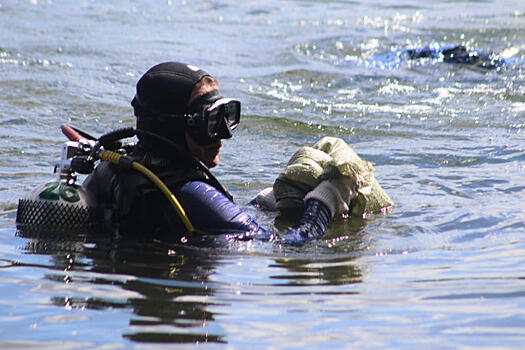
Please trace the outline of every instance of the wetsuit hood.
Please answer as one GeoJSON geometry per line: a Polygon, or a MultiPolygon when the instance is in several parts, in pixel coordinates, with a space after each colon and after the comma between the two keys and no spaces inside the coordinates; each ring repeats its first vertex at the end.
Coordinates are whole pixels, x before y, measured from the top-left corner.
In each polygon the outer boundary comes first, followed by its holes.
{"type": "Polygon", "coordinates": [[[148,70],[139,80],[136,87],[136,94],[131,104],[139,114],[151,115],[166,114],[179,115],[187,113],[188,102],[195,84],[208,74],[208,73],[196,67],[178,62],[166,62],[157,65],[148,70]]]}
{"type": "MultiPolygon", "coordinates": [[[[188,102],[196,83],[209,74],[199,68],[179,62],[163,62],[149,69],[139,80],[136,87],[136,94],[131,103],[137,119],[137,129],[145,130],[166,138],[180,145],[183,149],[187,150],[185,138],[186,122],[182,116],[188,113],[188,102]]],[[[139,140],[148,148],[161,148],[166,146],[154,138],[146,136],[138,136],[139,140]]]]}

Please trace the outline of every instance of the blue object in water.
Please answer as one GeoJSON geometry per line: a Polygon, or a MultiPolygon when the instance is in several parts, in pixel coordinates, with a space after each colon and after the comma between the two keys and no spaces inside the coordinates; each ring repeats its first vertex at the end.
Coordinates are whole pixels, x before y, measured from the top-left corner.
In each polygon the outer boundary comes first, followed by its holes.
{"type": "Polygon", "coordinates": [[[408,49],[401,51],[401,55],[406,57],[407,59],[434,58],[449,63],[464,64],[489,69],[495,69],[502,66],[505,62],[505,60],[493,54],[478,50],[469,50],[466,46],[460,45],[445,45],[431,44],[422,48],[416,49],[408,49]]]}
{"type": "Polygon", "coordinates": [[[443,45],[436,43],[432,43],[421,48],[413,48],[397,51],[393,51],[383,55],[377,55],[365,60],[366,64],[374,67],[387,68],[395,67],[412,60],[426,59],[430,59],[443,62],[458,64],[462,64],[489,70],[496,70],[511,62],[506,60],[491,52],[487,52],[479,50],[470,49],[463,45],[447,44],[443,45]]]}

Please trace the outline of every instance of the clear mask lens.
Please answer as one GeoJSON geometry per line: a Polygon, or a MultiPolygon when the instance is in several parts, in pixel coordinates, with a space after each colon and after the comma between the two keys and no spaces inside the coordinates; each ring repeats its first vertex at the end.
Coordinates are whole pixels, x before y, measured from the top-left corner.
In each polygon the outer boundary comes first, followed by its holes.
{"type": "Polygon", "coordinates": [[[207,110],[208,134],[211,137],[227,138],[232,136],[229,132],[234,130],[238,126],[240,119],[240,102],[236,100],[224,98],[221,98],[211,105],[207,110]],[[227,126],[227,131],[224,130],[224,126],[227,126]]]}

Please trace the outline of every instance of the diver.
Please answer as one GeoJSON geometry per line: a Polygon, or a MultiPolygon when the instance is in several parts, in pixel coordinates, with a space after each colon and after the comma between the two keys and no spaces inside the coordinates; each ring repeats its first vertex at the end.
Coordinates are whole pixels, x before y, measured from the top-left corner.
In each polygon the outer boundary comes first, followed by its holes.
{"type": "MultiPolygon", "coordinates": [[[[409,61],[424,59],[430,59],[438,62],[442,62],[467,66],[484,70],[495,70],[497,71],[510,64],[521,64],[521,60],[514,58],[504,58],[494,53],[470,48],[464,45],[431,43],[425,46],[417,48],[411,48],[389,52],[385,54],[380,54],[364,60],[363,63],[369,66],[383,68],[390,68],[399,66],[409,61]]],[[[336,63],[344,64],[353,63],[354,59],[336,59],[336,63]]]]}
{"type": "MultiPolygon", "coordinates": [[[[164,182],[179,201],[197,230],[209,234],[228,234],[239,239],[257,238],[267,240],[279,240],[294,243],[322,236],[335,216],[347,210],[352,199],[356,196],[354,184],[346,178],[325,179],[304,196],[304,209],[298,223],[281,236],[275,234],[263,228],[233,202],[232,196],[214,177],[207,169],[218,165],[222,141],[231,137],[240,120],[240,101],[221,96],[217,80],[200,68],[177,62],[166,62],[151,67],[139,80],[136,86],[136,94],[131,103],[135,113],[138,142],[126,154],[151,170],[164,182]]],[[[145,235],[149,238],[175,240],[180,239],[186,231],[181,218],[176,214],[158,189],[140,173],[103,160],[86,179],[82,185],[95,199],[97,209],[106,227],[120,235],[145,235]]],[[[264,199],[264,193],[259,197],[264,199]]]]}
{"type": "Polygon", "coordinates": [[[499,68],[505,64],[505,60],[496,55],[479,50],[472,50],[463,45],[445,45],[431,44],[422,48],[416,49],[408,49],[401,51],[401,55],[406,57],[411,60],[423,58],[432,58],[444,61],[442,62],[468,65],[491,70],[499,68]]]}

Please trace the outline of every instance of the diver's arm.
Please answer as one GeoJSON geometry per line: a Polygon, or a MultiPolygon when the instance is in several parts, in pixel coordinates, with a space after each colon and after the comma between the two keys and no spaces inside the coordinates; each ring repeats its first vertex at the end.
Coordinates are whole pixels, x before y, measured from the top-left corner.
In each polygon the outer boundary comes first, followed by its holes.
{"type": "MultiPolygon", "coordinates": [[[[175,194],[182,204],[192,223],[198,229],[213,234],[233,234],[236,239],[245,240],[253,239],[272,240],[277,240],[278,236],[262,227],[223,194],[208,184],[196,180],[185,184],[176,190],[175,194]]],[[[300,243],[304,241],[321,237],[329,226],[333,216],[329,207],[321,200],[312,197],[306,200],[306,208],[299,222],[282,236],[282,241],[290,243],[300,243]]]]}
{"type": "Polygon", "coordinates": [[[174,191],[175,196],[179,199],[189,218],[192,223],[198,230],[212,234],[243,234],[256,235],[270,239],[274,235],[260,226],[247,214],[222,193],[212,186],[206,183],[199,181],[192,181],[184,184],[174,191]]]}
{"type": "Polygon", "coordinates": [[[282,240],[287,243],[293,243],[295,244],[304,242],[308,240],[319,238],[324,234],[331,222],[333,217],[327,205],[320,201],[314,198],[306,200],[306,207],[301,218],[298,223],[285,233],[282,240]]]}
{"type": "Polygon", "coordinates": [[[352,179],[348,177],[340,176],[341,177],[324,180],[315,187],[314,189],[307,193],[304,199],[306,208],[298,224],[288,231],[284,237],[284,241],[290,243],[299,243],[311,239],[319,238],[327,229],[333,217],[349,210],[348,204],[355,197],[357,193],[354,188],[354,183],[352,179]]]}

